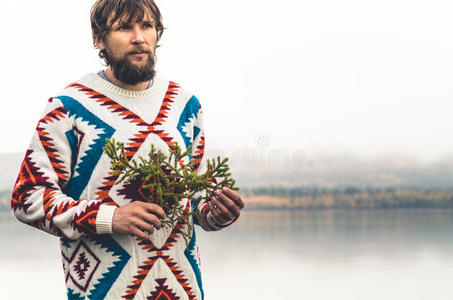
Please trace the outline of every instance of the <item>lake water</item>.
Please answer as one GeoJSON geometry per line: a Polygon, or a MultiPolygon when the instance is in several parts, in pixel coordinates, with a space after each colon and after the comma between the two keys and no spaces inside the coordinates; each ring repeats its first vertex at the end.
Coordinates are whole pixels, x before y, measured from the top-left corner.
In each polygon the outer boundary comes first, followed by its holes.
{"type": "MultiPolygon", "coordinates": [[[[246,211],[234,225],[221,232],[209,233],[198,231],[205,293],[208,300],[245,299],[307,299],[311,300],[352,299],[380,300],[385,299],[422,299],[453,300],[453,210],[379,210],[375,211],[246,211]]],[[[6,213],[0,213],[0,284],[2,299],[66,299],[57,239],[16,222],[6,213]]]]}

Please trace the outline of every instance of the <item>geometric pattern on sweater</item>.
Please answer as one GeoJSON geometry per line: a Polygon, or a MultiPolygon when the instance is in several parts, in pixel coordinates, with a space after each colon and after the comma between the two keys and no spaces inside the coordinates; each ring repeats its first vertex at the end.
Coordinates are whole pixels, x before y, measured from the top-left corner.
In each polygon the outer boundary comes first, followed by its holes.
{"type": "MultiPolygon", "coordinates": [[[[138,239],[136,240],[143,250],[151,254],[140,264],[137,274],[133,278],[131,284],[127,286],[128,288],[125,295],[122,296],[123,299],[134,299],[142,286],[142,285],[149,275],[156,263],[163,263],[172,272],[189,299],[196,299],[194,292],[188,281],[188,280],[180,269],[175,259],[171,256],[172,249],[178,241],[178,239],[181,235],[182,230],[186,230],[188,229],[179,221],[168,236],[166,240],[161,247],[157,246],[150,240],[145,241],[138,239]]],[[[188,211],[190,206],[187,202],[186,210],[188,211]]]]}
{"type": "MultiPolygon", "coordinates": [[[[201,131],[194,123],[196,118],[198,117],[198,113],[201,112],[201,106],[198,99],[193,95],[187,103],[179,119],[177,127],[180,133],[184,140],[186,148],[192,146],[193,142],[198,136],[201,131]]],[[[195,249],[196,245],[196,229],[193,227],[192,238],[187,248],[184,252],[185,255],[195,272],[198,285],[202,294],[202,300],[204,297],[204,292],[202,287],[201,272],[199,267],[200,263],[200,260],[197,254],[199,249],[195,249]]],[[[195,169],[198,169],[201,159],[199,151],[197,152],[200,149],[195,149],[195,151],[198,159],[196,159],[194,165],[195,169]]],[[[191,149],[191,157],[194,152],[194,149],[191,149]]],[[[192,206],[195,202],[191,203],[192,206]]],[[[204,137],[201,138],[204,140],[204,137]]]]}
{"type": "MultiPolygon", "coordinates": [[[[92,127],[91,132],[98,132],[97,137],[92,139],[88,149],[80,157],[80,161],[74,171],[74,174],[71,180],[71,184],[67,186],[64,190],[66,194],[75,199],[79,199],[80,195],[88,183],[93,171],[103,152],[103,148],[106,138],[111,138],[115,131],[115,129],[110,126],[80,104],[76,99],[66,96],[58,96],[57,98],[62,102],[69,118],[79,119],[81,123],[84,122],[87,127],[92,127]]],[[[76,149],[75,140],[75,134],[73,129],[72,135],[66,133],[66,137],[67,135],[74,137],[67,141],[70,143],[73,155],[80,155],[76,149]]],[[[82,137],[85,134],[81,133],[82,137]]]]}
{"type": "Polygon", "coordinates": [[[82,242],[80,242],[70,258],[68,258],[62,253],[63,261],[63,267],[66,274],[65,281],[71,280],[78,288],[85,292],[86,292],[89,284],[100,263],[99,258],[82,242]],[[72,269],[76,272],[71,273],[67,270],[72,269]]]}
{"type": "Polygon", "coordinates": [[[112,258],[117,256],[118,260],[114,261],[112,266],[107,269],[98,280],[98,283],[94,285],[93,290],[90,291],[91,295],[87,295],[89,299],[103,299],[106,295],[115,281],[116,281],[126,264],[130,260],[130,255],[113,239],[110,236],[104,235],[100,236],[94,237],[92,239],[95,245],[99,245],[100,249],[104,250],[111,255],[112,258]]]}
{"type": "MultiPolygon", "coordinates": [[[[195,148],[195,153],[192,152],[192,158],[194,162],[193,164],[195,170],[198,170],[201,164],[202,160],[204,156],[205,142],[205,137],[203,132],[197,136],[199,137],[197,140],[195,148]]],[[[216,183],[215,177],[211,179],[216,183]]]]}
{"type": "Polygon", "coordinates": [[[187,103],[179,119],[177,127],[180,133],[184,140],[186,148],[192,145],[192,139],[196,139],[201,129],[194,125],[195,120],[198,116],[200,109],[200,104],[198,99],[193,95],[187,103]]]}
{"type": "MultiPolygon", "coordinates": [[[[102,151],[106,136],[125,143],[126,156],[130,160],[138,156],[145,156],[153,143],[159,150],[168,151],[176,141],[183,148],[193,144],[192,155],[195,169],[200,172],[205,148],[201,106],[197,98],[184,90],[177,84],[157,77],[150,93],[135,93],[131,98],[93,73],[70,85],[60,94],[50,99],[22,163],[11,201],[11,208],[17,219],[59,237],[65,277],[69,299],[143,299],[157,297],[164,299],[204,299],[195,231],[192,227],[192,238],[187,245],[181,234],[188,227],[177,223],[173,229],[168,228],[156,229],[147,241],[121,234],[98,234],[100,212],[110,205],[121,206],[144,197],[149,192],[133,183],[114,185],[120,176],[112,174],[109,158],[102,151]]],[[[183,199],[180,204],[185,206],[186,210],[199,210],[202,216],[200,224],[205,230],[219,230],[207,218],[207,205],[204,200],[197,206],[183,199]]]]}
{"type": "MultiPolygon", "coordinates": [[[[67,87],[72,87],[86,94],[91,99],[106,107],[114,113],[119,115],[123,119],[131,123],[136,124],[139,128],[138,132],[125,144],[125,154],[130,161],[147,138],[149,134],[153,133],[160,137],[168,146],[172,146],[174,142],[171,136],[163,130],[156,130],[155,126],[162,125],[173,102],[174,95],[176,95],[179,87],[176,83],[170,82],[165,96],[160,109],[154,121],[150,124],[147,123],[134,113],[113,100],[98,92],[78,83],[73,83],[67,87]]],[[[113,202],[109,194],[119,175],[109,175],[103,179],[102,186],[98,187],[97,199],[105,203],[113,202]]]]}
{"type": "MultiPolygon", "coordinates": [[[[71,280],[78,289],[86,294],[88,299],[104,299],[112,286],[129,260],[131,256],[113,239],[106,235],[88,238],[93,248],[90,249],[82,240],[77,244],[76,249],[68,249],[73,252],[70,259],[62,251],[63,265],[66,283],[71,280]],[[97,282],[91,282],[94,276],[97,282]],[[87,291],[88,286],[92,286],[91,290],[87,291]],[[71,269],[76,272],[70,273],[71,269]],[[102,261],[98,257],[103,257],[102,261]],[[109,259],[105,259],[107,255],[109,259]]],[[[74,289],[68,288],[68,299],[85,299],[81,293],[76,293],[74,289]]]]}
{"type": "Polygon", "coordinates": [[[68,288],[67,291],[67,299],[70,300],[85,300],[85,296],[84,298],[81,293],[76,293],[72,288],[68,288]]]}
{"type": "Polygon", "coordinates": [[[196,229],[194,226],[192,234],[192,237],[187,248],[184,252],[184,254],[190,263],[195,273],[196,277],[197,283],[200,289],[202,299],[204,299],[204,292],[202,282],[200,266],[201,264],[198,254],[199,253],[198,248],[196,245],[196,229]]]}
{"type": "Polygon", "coordinates": [[[155,280],[158,285],[157,286],[155,291],[151,293],[151,295],[146,299],[149,300],[163,300],[172,299],[179,300],[180,298],[170,289],[169,289],[167,285],[164,285],[166,280],[166,278],[161,278],[155,280]]]}
{"type": "Polygon", "coordinates": [[[88,299],[103,299],[106,295],[131,257],[117,242],[107,235],[100,235],[102,236],[87,238],[92,248],[90,249],[83,240],[80,240],[75,248],[68,248],[62,251],[63,265],[63,269],[65,273],[66,285],[70,279],[74,285],[81,291],[87,294],[88,299]],[[92,290],[87,291],[88,286],[92,286],[92,290]],[[91,282],[94,276],[97,282],[91,282]],[[71,255],[69,259],[65,252],[71,255]],[[103,257],[102,261],[97,257],[103,257]]]}
{"type": "MultiPolygon", "coordinates": [[[[64,165],[64,157],[61,156],[58,151],[50,133],[51,132],[50,128],[54,125],[60,121],[65,118],[66,112],[64,106],[59,106],[47,114],[40,120],[36,129],[38,136],[44,150],[46,151],[47,155],[55,173],[58,177],[58,185],[63,185],[68,179],[68,172],[64,165]]],[[[51,102],[54,100],[52,98],[48,100],[51,102]]]]}
{"type": "MultiPolygon", "coordinates": [[[[167,113],[170,108],[173,101],[173,97],[176,93],[179,86],[171,81],[160,110],[154,121],[149,125],[139,117],[114,101],[99,93],[85,86],[78,84],[69,85],[89,94],[91,99],[96,99],[97,102],[101,102],[103,106],[108,106],[108,108],[121,115],[126,119],[143,127],[146,126],[148,127],[146,131],[143,130],[136,134],[125,147],[127,157],[131,159],[146,139],[147,135],[153,133],[158,135],[167,145],[172,146],[174,143],[166,131],[153,129],[155,126],[162,125],[165,121],[167,117],[167,113]]],[[[198,100],[193,96],[186,106],[181,116],[178,128],[182,135],[180,124],[184,124],[186,131],[190,122],[193,122],[193,116],[198,113],[200,106],[198,100]],[[186,117],[186,122],[182,123],[183,117],[186,117]],[[194,109],[194,104],[197,109],[194,109]]],[[[123,190],[119,191],[119,195],[128,195],[127,199],[132,200],[133,198],[137,199],[137,193],[143,200],[146,195],[143,195],[142,186],[136,187],[133,182],[124,186],[123,190]]],[[[196,274],[197,283],[202,283],[199,268],[194,258],[193,250],[186,254],[196,274]]],[[[117,180],[118,176],[110,176],[106,178],[105,185],[99,188],[104,194],[108,194],[113,186],[111,183],[117,180]]],[[[190,287],[184,286],[184,287],[190,299],[194,299],[193,293],[190,287]]],[[[184,285],[187,280],[178,275],[178,280],[184,285]]],[[[171,264],[172,259],[169,255],[164,261],[169,264],[171,264]]],[[[131,296],[136,294],[130,294],[123,297],[126,299],[132,299],[131,296]]],[[[180,229],[183,225],[176,225],[175,231],[180,229]]],[[[175,263],[168,267],[173,271],[175,263]]],[[[176,233],[172,233],[169,238],[173,238],[176,233]]],[[[193,249],[194,244],[191,240],[190,245],[193,249]]],[[[170,249],[167,247],[172,245],[168,242],[166,251],[170,249]]],[[[201,130],[197,127],[195,131],[198,133],[201,130]]],[[[111,199],[109,195],[104,200],[111,199]]],[[[152,269],[148,264],[146,268],[152,269]]],[[[185,142],[188,136],[185,135],[185,142]]],[[[199,289],[203,287],[199,284],[199,289]]],[[[138,289],[128,290],[135,291],[138,289]]]]}
{"type": "Polygon", "coordinates": [[[26,199],[30,196],[30,192],[33,190],[33,186],[39,182],[41,182],[47,185],[51,185],[51,183],[47,181],[49,178],[44,176],[44,173],[39,171],[39,167],[36,167],[36,163],[32,161],[31,155],[34,151],[29,149],[26,153],[19,172],[18,178],[15,185],[14,190],[11,201],[11,207],[14,212],[22,208],[25,214],[32,203],[26,203],[26,199]]]}

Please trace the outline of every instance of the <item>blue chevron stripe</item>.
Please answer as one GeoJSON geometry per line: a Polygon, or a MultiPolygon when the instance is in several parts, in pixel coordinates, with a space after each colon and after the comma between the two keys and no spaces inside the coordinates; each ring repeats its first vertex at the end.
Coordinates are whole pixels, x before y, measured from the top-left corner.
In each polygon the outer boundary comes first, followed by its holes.
{"type": "Polygon", "coordinates": [[[194,141],[200,132],[202,130],[199,128],[200,127],[194,126],[194,135],[193,139],[194,141]]]}
{"type": "Polygon", "coordinates": [[[189,137],[183,129],[187,126],[186,124],[191,122],[191,119],[197,119],[200,108],[200,104],[198,99],[194,96],[192,96],[187,103],[183,111],[180,116],[178,123],[177,128],[181,135],[184,141],[186,148],[192,145],[193,141],[200,132],[200,128],[194,126],[193,137],[189,137]]]}
{"type": "Polygon", "coordinates": [[[84,300],[84,299],[81,295],[80,293],[74,293],[74,290],[73,290],[69,288],[68,290],[67,288],[67,294],[68,300],[84,300]]]}
{"type": "MultiPolygon", "coordinates": [[[[65,188],[64,192],[69,196],[75,199],[79,199],[81,194],[90,180],[93,171],[103,152],[103,147],[106,143],[106,138],[111,138],[116,130],[89,111],[75,99],[67,96],[58,96],[57,98],[62,102],[69,117],[74,115],[76,118],[80,118],[97,129],[102,129],[103,133],[99,134],[98,138],[93,140],[85,154],[81,159],[81,162],[76,167],[74,171],[79,174],[71,179],[71,183],[65,188]]],[[[73,151],[73,156],[75,149],[75,135],[73,141],[70,134],[67,133],[68,141],[73,151]]]]}
{"type": "Polygon", "coordinates": [[[74,246],[72,245],[70,244],[73,244],[77,241],[75,240],[71,240],[64,238],[60,238],[60,246],[63,247],[70,248],[74,246]]]}
{"type": "Polygon", "coordinates": [[[72,169],[73,171],[77,161],[77,139],[75,135],[74,130],[68,130],[65,134],[71,149],[72,156],[71,161],[71,171],[72,169]]]}
{"type": "Polygon", "coordinates": [[[97,285],[96,283],[89,292],[88,299],[104,299],[110,289],[114,283],[118,278],[123,269],[131,257],[113,238],[108,235],[98,235],[100,236],[93,237],[92,240],[96,245],[100,245],[102,249],[106,249],[106,252],[110,252],[112,255],[112,257],[118,257],[118,260],[113,263],[113,266],[108,268],[108,272],[102,274],[103,277],[99,279],[97,285]]]}
{"type": "MultiPolygon", "coordinates": [[[[204,299],[204,290],[203,292],[201,273],[198,263],[197,259],[194,257],[193,252],[195,251],[196,243],[196,235],[195,226],[193,226],[193,235],[191,240],[188,246],[184,252],[185,255],[191,265],[194,272],[195,273],[198,286],[200,289],[202,297],[202,300],[204,299]]],[[[196,206],[196,202],[195,201],[191,201],[192,211],[194,210],[196,206]]]]}

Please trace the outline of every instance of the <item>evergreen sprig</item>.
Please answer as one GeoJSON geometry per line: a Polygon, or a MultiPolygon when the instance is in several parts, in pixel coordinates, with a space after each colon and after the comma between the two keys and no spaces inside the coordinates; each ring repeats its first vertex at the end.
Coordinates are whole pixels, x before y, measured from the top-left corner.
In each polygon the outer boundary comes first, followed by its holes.
{"type": "Polygon", "coordinates": [[[226,186],[234,190],[240,190],[235,185],[235,181],[231,176],[228,164],[228,158],[207,159],[207,167],[204,174],[197,174],[191,154],[191,145],[184,152],[176,142],[170,149],[169,155],[151,145],[151,149],[146,158],[139,156],[137,160],[133,159],[129,160],[125,154],[124,143],[118,142],[113,139],[106,139],[106,144],[102,150],[110,157],[113,174],[120,176],[115,184],[125,184],[138,181],[146,198],[147,202],[155,203],[162,207],[167,217],[161,223],[166,227],[172,227],[179,223],[188,224],[188,233],[180,231],[187,244],[191,237],[192,225],[189,221],[189,216],[200,220],[200,211],[186,211],[179,200],[186,199],[195,202],[196,207],[202,199],[197,193],[206,191],[206,201],[210,200],[216,190],[226,186]]]}

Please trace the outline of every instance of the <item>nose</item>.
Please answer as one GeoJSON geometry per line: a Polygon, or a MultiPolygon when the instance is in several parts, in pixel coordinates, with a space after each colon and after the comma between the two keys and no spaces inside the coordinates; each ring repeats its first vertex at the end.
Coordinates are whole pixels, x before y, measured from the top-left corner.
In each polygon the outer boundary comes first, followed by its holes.
{"type": "Polygon", "coordinates": [[[130,41],[134,44],[140,44],[144,43],[144,36],[142,31],[140,27],[141,26],[135,26],[133,32],[132,41],[130,41]]]}

